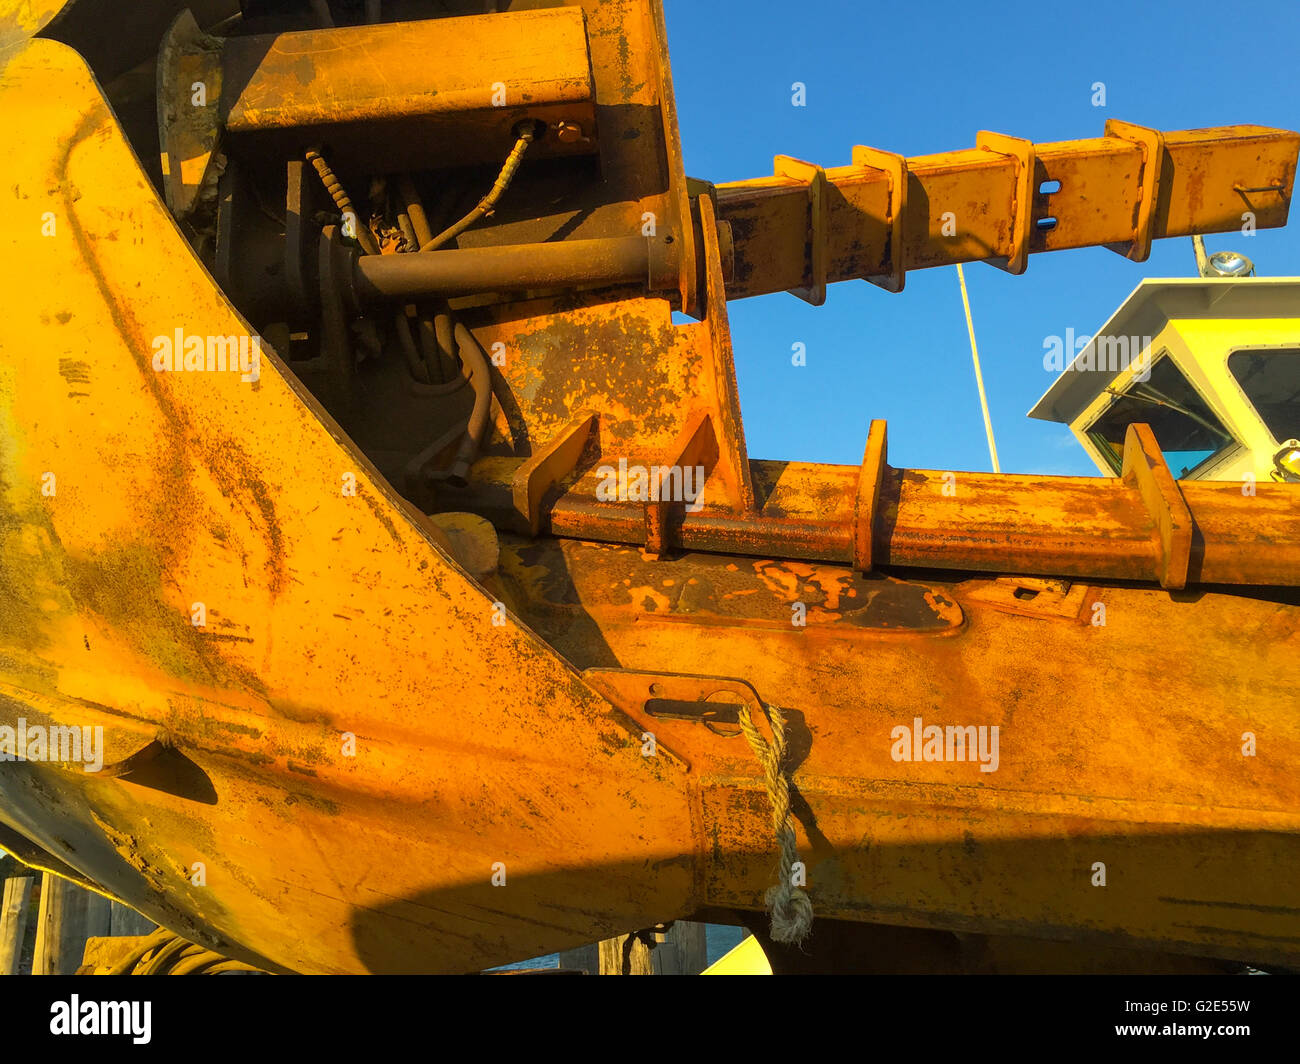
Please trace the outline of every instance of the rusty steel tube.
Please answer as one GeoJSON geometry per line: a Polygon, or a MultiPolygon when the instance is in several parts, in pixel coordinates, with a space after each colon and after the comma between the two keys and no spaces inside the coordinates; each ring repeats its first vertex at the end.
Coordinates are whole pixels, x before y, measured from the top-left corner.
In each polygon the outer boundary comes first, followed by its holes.
{"type": "Polygon", "coordinates": [[[673,246],[661,238],[625,237],[434,251],[376,257],[357,257],[353,267],[353,286],[357,300],[364,304],[391,301],[414,302],[424,299],[523,289],[573,288],[641,282],[654,292],[671,288],[677,283],[676,268],[667,253],[673,246]]]}
{"type": "MultiPolygon", "coordinates": [[[[688,514],[685,520],[670,522],[665,537],[674,548],[702,552],[844,563],[852,561],[853,529],[844,523],[778,520],[771,518],[688,514]]],[[[547,528],[552,535],[563,538],[641,546],[646,542],[644,512],[637,504],[608,503],[567,497],[557,500],[550,510],[547,528]]]]}
{"type": "MultiPolygon", "coordinates": [[[[876,566],[1007,573],[1078,579],[1160,581],[1161,549],[1139,491],[1118,479],[961,473],[964,496],[942,496],[943,471],[890,469],[881,491],[881,513],[870,526],[876,566]]],[[[810,465],[786,479],[795,483],[784,496],[773,488],[761,512],[675,512],[668,517],[663,534],[665,545],[688,551],[854,564],[857,514],[854,503],[855,467],[810,465]]],[[[1197,534],[1190,560],[1188,584],[1231,584],[1283,588],[1300,587],[1300,486],[1259,484],[1257,495],[1244,501],[1234,483],[1178,481],[1197,534]]],[[[641,546],[648,541],[645,503],[597,500],[594,474],[570,488],[546,507],[541,531],[560,538],[641,546]]],[[[501,468],[474,483],[502,500],[510,496],[511,474],[501,468]]],[[[775,485],[784,463],[751,462],[764,484],[775,485]]],[[[500,522],[501,504],[492,501],[479,512],[500,522]]]]}

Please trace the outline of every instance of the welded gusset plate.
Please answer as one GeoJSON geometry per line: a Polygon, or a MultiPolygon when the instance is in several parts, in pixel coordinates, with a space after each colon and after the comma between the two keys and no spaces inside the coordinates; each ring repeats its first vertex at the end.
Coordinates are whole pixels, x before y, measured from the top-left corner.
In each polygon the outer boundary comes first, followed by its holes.
{"type": "MultiPolygon", "coordinates": [[[[712,513],[751,513],[753,498],[716,242],[705,231],[704,252],[708,268],[705,321],[674,325],[666,299],[631,298],[573,308],[570,300],[540,300],[469,311],[465,315],[485,349],[503,351],[494,428],[495,436],[522,458],[487,457],[474,466],[475,496],[449,499],[448,506],[471,509],[493,495],[493,482],[506,477],[505,499],[521,466],[569,432],[575,417],[597,412],[587,449],[562,476],[562,487],[596,504],[598,484],[620,470],[620,461],[633,469],[672,468],[695,479],[696,463],[681,461],[689,448],[682,436],[695,417],[708,416],[712,458],[700,468],[701,491],[690,497],[712,513]]],[[[644,523],[644,506],[606,507],[607,517],[644,523]]],[[[635,499],[623,485],[613,484],[610,499],[635,499]]]]}

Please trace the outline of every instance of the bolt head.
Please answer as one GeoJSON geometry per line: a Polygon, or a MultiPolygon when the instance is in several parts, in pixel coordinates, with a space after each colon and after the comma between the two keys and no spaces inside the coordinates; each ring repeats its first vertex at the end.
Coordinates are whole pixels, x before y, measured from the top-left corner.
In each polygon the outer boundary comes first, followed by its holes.
{"type": "Polygon", "coordinates": [[[556,124],[554,128],[554,132],[557,139],[562,143],[574,143],[584,138],[581,127],[574,123],[565,121],[561,121],[556,124]]]}

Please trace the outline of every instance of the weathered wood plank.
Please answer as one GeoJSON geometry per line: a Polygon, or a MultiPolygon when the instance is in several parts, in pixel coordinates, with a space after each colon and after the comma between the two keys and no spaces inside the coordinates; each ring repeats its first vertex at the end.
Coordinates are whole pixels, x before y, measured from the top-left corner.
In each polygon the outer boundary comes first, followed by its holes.
{"type": "Polygon", "coordinates": [[[624,972],[624,954],[629,936],[625,935],[559,953],[559,967],[593,974],[698,975],[708,966],[706,924],[680,920],[674,922],[666,932],[657,932],[653,949],[640,940],[633,941],[627,961],[631,970],[624,972]]]}
{"type": "Polygon", "coordinates": [[[623,935],[601,941],[598,946],[599,954],[599,975],[654,975],[650,948],[634,935],[623,935]],[[624,955],[628,939],[633,939],[629,951],[627,968],[624,967],[624,955]]]}
{"type": "Polygon", "coordinates": [[[18,975],[26,938],[26,931],[32,890],[35,883],[35,877],[9,877],[4,884],[3,901],[0,905],[0,975],[18,975]]]}
{"type": "Polygon", "coordinates": [[[34,975],[52,975],[75,974],[81,963],[87,939],[93,936],[108,936],[110,928],[110,903],[108,899],[47,872],[43,874],[33,970],[34,975]]]}
{"type": "Polygon", "coordinates": [[[658,943],[651,954],[655,975],[697,975],[702,973],[707,966],[706,924],[679,920],[674,922],[667,932],[657,935],[658,943]]]}

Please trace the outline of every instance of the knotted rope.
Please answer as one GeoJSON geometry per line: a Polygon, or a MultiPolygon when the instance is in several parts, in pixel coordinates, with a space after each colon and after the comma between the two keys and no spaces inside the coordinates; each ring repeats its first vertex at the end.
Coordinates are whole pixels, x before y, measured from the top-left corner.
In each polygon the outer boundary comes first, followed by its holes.
{"type": "Polygon", "coordinates": [[[739,706],[738,719],[745,736],[764,770],[767,793],[772,809],[772,820],[780,853],[777,885],[766,891],[765,900],[771,911],[771,937],[775,942],[795,944],[802,942],[810,932],[813,916],[811,900],[803,889],[793,884],[793,867],[798,860],[796,838],[791,817],[789,779],[784,767],[787,749],[785,717],[781,709],[773,704],[766,707],[773,738],[770,745],[756,727],[748,705],[739,706]]]}

